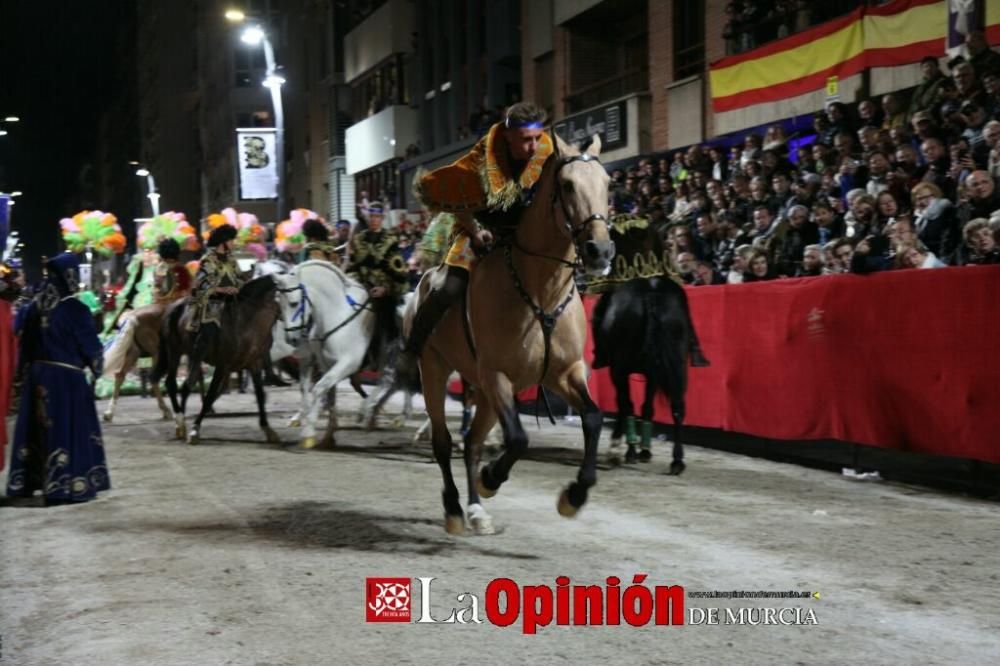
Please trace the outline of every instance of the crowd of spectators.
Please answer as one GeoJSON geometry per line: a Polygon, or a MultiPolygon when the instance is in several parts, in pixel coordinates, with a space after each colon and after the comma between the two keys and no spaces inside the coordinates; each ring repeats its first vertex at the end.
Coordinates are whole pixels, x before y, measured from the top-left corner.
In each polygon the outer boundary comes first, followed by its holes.
{"type": "Polygon", "coordinates": [[[680,152],[642,159],[634,166],[611,173],[610,212],[647,217],[662,236],[677,271],[691,284],[733,283],[849,272],[863,273],[894,268],[927,268],[954,265],[1000,263],[997,241],[1000,221],[1000,54],[989,49],[981,32],[968,38],[969,58],[952,59],[943,73],[936,58],[926,57],[921,64],[922,82],[912,90],[865,100],[851,107],[835,102],[813,117],[814,136],[787,137],[780,124],[769,127],[763,135],[748,133],[738,145],[694,145],[680,152]]]}

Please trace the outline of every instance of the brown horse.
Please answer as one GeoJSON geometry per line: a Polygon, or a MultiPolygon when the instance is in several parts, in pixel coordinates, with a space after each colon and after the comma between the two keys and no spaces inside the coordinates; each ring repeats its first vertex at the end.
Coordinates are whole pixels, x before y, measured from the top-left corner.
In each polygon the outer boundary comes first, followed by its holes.
{"type": "MultiPolygon", "coordinates": [[[[112,422],[120,390],[126,376],[136,365],[140,358],[151,357],[155,368],[159,350],[160,329],[167,304],[152,304],[135,309],[124,316],[122,325],[111,346],[105,350],[104,357],[103,373],[114,377],[115,382],[112,396],[103,417],[106,422],[112,422]]],[[[156,399],[164,420],[170,419],[172,415],[164,400],[159,384],[154,382],[150,388],[156,399]]]]}
{"type": "MultiPolygon", "coordinates": [[[[588,490],[596,481],[596,462],[602,415],[589,393],[583,351],[587,333],[585,313],[574,280],[578,266],[590,274],[605,273],[615,252],[607,229],[608,177],[597,158],[601,145],[597,138],[583,154],[555,137],[556,150],[546,163],[531,204],[524,212],[514,234],[473,268],[466,298],[468,319],[463,323],[464,309],[456,306],[445,316],[425,345],[419,362],[427,411],[432,423],[433,450],[444,480],[445,529],[455,535],[465,531],[462,507],[451,469],[451,437],[445,422],[444,404],[447,379],[454,368],[484,395],[467,435],[463,453],[468,481],[470,526],[478,533],[492,532],[491,520],[478,500],[495,494],[529,443],[513,400],[517,392],[536,383],[552,390],[581,414],[586,448],[577,480],[561,493],[557,506],[560,514],[572,517],[586,501],[588,490]],[[504,432],[505,451],[476,474],[481,444],[498,417],[504,432]]],[[[426,274],[414,302],[425,297],[441,269],[426,274]]],[[[408,311],[407,329],[415,311],[415,302],[408,311]]]]}
{"type": "Polygon", "coordinates": [[[198,333],[190,334],[187,327],[193,311],[186,298],[168,306],[161,331],[158,361],[152,377],[154,384],[164,377],[177,422],[176,434],[179,439],[187,438],[189,444],[197,444],[200,438],[201,422],[223,390],[223,384],[233,372],[245,369],[249,371],[253,383],[258,406],[259,424],[269,442],[276,443],[281,441],[267,422],[263,384],[263,368],[272,344],[272,329],[280,313],[275,282],[272,276],[268,275],[250,281],[241,287],[235,299],[226,304],[214,343],[203,347],[196,344],[198,333]],[[184,421],[186,404],[191,387],[200,376],[202,361],[214,366],[214,374],[189,435],[184,421]],[[180,360],[185,354],[188,358],[188,375],[180,389],[182,398],[178,401],[177,372],[180,360]]]}

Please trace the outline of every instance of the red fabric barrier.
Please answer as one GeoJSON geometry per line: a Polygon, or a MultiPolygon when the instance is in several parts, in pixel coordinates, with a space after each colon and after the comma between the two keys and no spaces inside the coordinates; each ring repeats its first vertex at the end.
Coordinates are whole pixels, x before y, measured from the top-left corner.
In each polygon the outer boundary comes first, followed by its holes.
{"type": "Polygon", "coordinates": [[[13,377],[16,361],[16,340],[13,333],[13,317],[10,304],[5,301],[0,301],[0,470],[4,469],[6,457],[5,448],[7,442],[6,419],[10,405],[13,377]]]}
{"type": "MultiPolygon", "coordinates": [[[[1000,360],[996,357],[1000,320],[1000,266],[886,272],[870,276],[849,275],[688,289],[691,311],[711,368],[690,368],[686,423],[776,439],[829,439],[1000,463],[1000,360]]],[[[600,408],[616,412],[615,392],[606,369],[594,371],[589,385],[600,408]]],[[[655,420],[671,423],[668,402],[658,395],[655,420]]],[[[641,405],[643,380],[632,377],[633,403],[641,405]]],[[[586,298],[588,317],[598,297],[586,298]]]]}

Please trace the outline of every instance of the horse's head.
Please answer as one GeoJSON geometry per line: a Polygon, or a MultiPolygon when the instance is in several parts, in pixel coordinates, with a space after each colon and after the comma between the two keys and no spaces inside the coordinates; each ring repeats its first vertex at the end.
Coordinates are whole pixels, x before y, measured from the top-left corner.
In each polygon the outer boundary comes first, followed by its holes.
{"type": "Polygon", "coordinates": [[[557,208],[561,212],[566,229],[576,245],[578,254],[587,274],[593,276],[605,274],[609,269],[615,253],[615,245],[611,239],[607,222],[609,177],[598,159],[601,146],[600,138],[595,135],[589,147],[581,153],[554,134],[555,143],[555,179],[553,195],[557,208]]]}
{"type": "Polygon", "coordinates": [[[271,276],[276,285],[281,314],[285,335],[285,341],[295,347],[310,324],[311,317],[310,304],[306,288],[295,275],[288,275],[276,274],[271,276]]]}

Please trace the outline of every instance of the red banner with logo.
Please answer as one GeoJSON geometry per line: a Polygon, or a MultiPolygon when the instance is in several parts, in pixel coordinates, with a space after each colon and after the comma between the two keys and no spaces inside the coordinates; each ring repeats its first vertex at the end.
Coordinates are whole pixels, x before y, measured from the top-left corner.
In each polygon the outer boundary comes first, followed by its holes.
{"type": "MultiPolygon", "coordinates": [[[[896,271],[868,276],[846,275],[688,289],[692,314],[711,368],[690,368],[686,423],[776,439],[831,439],[917,452],[962,457],[1000,464],[1000,360],[996,341],[1000,338],[1000,266],[896,271]]],[[[597,404],[608,413],[616,410],[615,392],[606,368],[594,372],[589,383],[597,404]]],[[[658,395],[655,420],[671,423],[668,402],[658,395]]],[[[642,403],[643,379],[632,377],[632,398],[637,407],[642,403]]],[[[585,299],[589,315],[597,297],[585,299]]]]}

